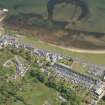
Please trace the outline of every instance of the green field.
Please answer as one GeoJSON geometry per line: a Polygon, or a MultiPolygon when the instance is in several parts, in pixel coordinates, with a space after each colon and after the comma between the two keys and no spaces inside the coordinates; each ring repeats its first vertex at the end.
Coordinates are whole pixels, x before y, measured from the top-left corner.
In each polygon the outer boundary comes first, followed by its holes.
{"type": "MultiPolygon", "coordinates": [[[[105,19],[104,21],[105,15],[105,1],[103,0],[84,0],[87,4],[90,12],[89,17],[77,22],[77,24],[76,24],[71,28],[77,28],[77,29],[93,31],[105,32],[105,19]]],[[[0,7],[7,8],[9,9],[9,14],[15,15],[13,14],[28,13],[34,13],[32,14],[36,13],[41,14],[45,17],[47,17],[47,9],[46,7],[48,0],[17,0],[19,1],[15,0],[11,0],[11,2],[8,0],[0,0],[0,7]]],[[[64,6],[56,6],[56,8],[54,10],[54,18],[55,20],[68,21],[66,20],[70,21],[71,19],[71,15],[73,14],[74,8],[75,6],[71,4],[64,4],[64,6]]]]}
{"type": "Polygon", "coordinates": [[[11,67],[10,69],[9,67],[7,71],[7,67],[6,69],[3,65],[5,62],[13,57],[12,53],[8,52],[8,53],[7,55],[7,50],[0,50],[0,77],[1,77],[5,76],[3,77],[7,76],[6,77],[14,73],[14,68],[11,67]]]}
{"type": "MultiPolygon", "coordinates": [[[[57,99],[57,92],[52,89],[50,89],[42,84],[40,83],[34,83],[30,81],[29,82],[31,83],[26,83],[23,87],[24,91],[22,91],[18,92],[18,95],[24,97],[24,100],[28,103],[32,105],[41,105],[45,103],[46,102],[50,103],[52,105],[59,105],[59,101],[57,99]]],[[[13,105],[17,104],[15,105],[20,105],[22,104],[15,102],[17,103],[13,104],[15,103],[11,104],[13,105]]]]}
{"type": "Polygon", "coordinates": [[[89,69],[83,66],[83,65],[78,63],[74,63],[72,66],[72,69],[76,71],[81,73],[82,74],[86,74],[86,73],[88,70],[89,69]]]}

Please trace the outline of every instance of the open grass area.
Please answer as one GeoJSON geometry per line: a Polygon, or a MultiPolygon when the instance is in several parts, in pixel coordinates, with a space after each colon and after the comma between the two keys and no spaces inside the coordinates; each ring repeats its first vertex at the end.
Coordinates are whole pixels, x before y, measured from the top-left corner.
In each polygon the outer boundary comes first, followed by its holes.
{"type": "Polygon", "coordinates": [[[87,68],[82,64],[77,63],[73,63],[72,65],[72,69],[76,71],[82,73],[80,74],[85,74],[87,72],[88,68],[87,68]]]}
{"type": "Polygon", "coordinates": [[[57,92],[54,90],[49,88],[43,84],[38,81],[34,79],[27,78],[27,80],[23,81],[25,80],[17,81],[16,84],[13,80],[12,83],[16,85],[14,86],[11,86],[9,87],[10,84],[9,84],[5,81],[4,80],[0,81],[1,85],[0,83],[0,89],[1,89],[3,86],[5,90],[2,91],[0,90],[0,97],[4,97],[6,98],[2,99],[2,101],[5,100],[4,104],[0,102],[0,105],[42,105],[46,103],[50,104],[51,105],[60,105],[60,101],[58,97],[58,92],[57,92]],[[12,92],[14,93],[15,91],[15,95],[11,94],[11,93],[12,92]],[[2,94],[2,92],[5,92],[5,94],[2,94]],[[18,87],[18,89],[15,87],[16,86],[18,87]],[[8,92],[9,91],[11,91],[9,94],[8,92]],[[8,95],[6,95],[7,93],[8,95]],[[9,99],[8,96],[9,95],[9,99]],[[22,85],[19,85],[20,84],[22,85]],[[15,90],[12,90],[13,89],[15,90]]]}
{"type": "Polygon", "coordinates": [[[12,53],[6,50],[0,50],[0,77],[6,77],[4,76],[8,77],[9,76],[15,72],[14,67],[8,68],[4,67],[3,65],[5,62],[13,57],[12,53]]]}
{"type": "MultiPolygon", "coordinates": [[[[52,89],[50,89],[42,84],[38,82],[39,83],[34,83],[30,81],[30,83],[23,84],[25,85],[21,88],[23,88],[23,91],[18,92],[17,95],[22,96],[26,102],[27,103],[29,103],[31,105],[42,105],[47,102],[52,105],[60,105],[58,103],[57,96],[57,92],[52,89]]],[[[17,102],[15,103],[11,104],[13,105],[20,105],[20,102],[19,104],[17,102]]]]}

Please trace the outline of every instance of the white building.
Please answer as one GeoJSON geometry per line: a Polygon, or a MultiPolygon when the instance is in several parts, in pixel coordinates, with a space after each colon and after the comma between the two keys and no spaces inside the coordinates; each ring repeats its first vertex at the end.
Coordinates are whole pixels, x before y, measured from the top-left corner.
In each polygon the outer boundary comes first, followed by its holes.
{"type": "Polygon", "coordinates": [[[5,12],[8,12],[8,9],[5,8],[1,11],[5,12]]]}
{"type": "Polygon", "coordinates": [[[105,91],[105,83],[100,81],[101,82],[97,83],[97,85],[95,87],[95,93],[98,97],[99,96],[105,91]]]}

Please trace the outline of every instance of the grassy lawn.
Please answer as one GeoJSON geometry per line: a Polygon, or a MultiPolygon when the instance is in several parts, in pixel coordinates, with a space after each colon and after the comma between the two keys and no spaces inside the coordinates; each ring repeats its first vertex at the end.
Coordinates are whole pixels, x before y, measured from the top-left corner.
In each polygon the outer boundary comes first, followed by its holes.
{"type": "Polygon", "coordinates": [[[73,63],[72,68],[74,70],[81,73],[81,74],[85,74],[87,72],[88,68],[87,69],[84,65],[77,63],[73,63]]]}
{"type": "Polygon", "coordinates": [[[5,49],[2,50],[1,48],[0,53],[0,64],[2,64],[7,60],[13,57],[13,54],[7,50],[5,49]]]}
{"type": "Polygon", "coordinates": [[[2,65],[5,63],[5,62],[13,57],[13,54],[10,52],[6,50],[0,50],[0,76],[7,76],[12,75],[10,74],[16,72],[14,70],[14,66],[10,68],[7,68],[2,65]]]}
{"type": "MultiPolygon", "coordinates": [[[[17,91],[15,90],[12,91],[16,91],[16,97],[14,95],[10,95],[9,98],[9,99],[7,98],[9,97],[4,95],[2,97],[6,96],[5,97],[8,99],[6,100],[5,99],[5,104],[1,103],[3,104],[0,104],[1,105],[43,105],[45,103],[49,103],[51,105],[60,105],[60,100],[58,98],[58,93],[54,90],[49,88],[43,84],[38,81],[36,82],[35,80],[31,80],[29,79],[31,78],[27,78],[30,80],[27,81],[17,81],[16,83],[16,87],[17,85],[19,89],[17,91]],[[18,84],[21,83],[21,86],[18,84]],[[19,100],[17,97],[20,97],[19,100]]],[[[7,88],[4,84],[8,84],[7,83],[6,81],[0,81],[1,85],[0,83],[0,89],[1,89],[3,85],[5,89],[5,93],[8,91],[6,90],[10,90],[11,92],[12,88],[17,89],[15,88],[12,86],[11,86],[7,88]]]]}

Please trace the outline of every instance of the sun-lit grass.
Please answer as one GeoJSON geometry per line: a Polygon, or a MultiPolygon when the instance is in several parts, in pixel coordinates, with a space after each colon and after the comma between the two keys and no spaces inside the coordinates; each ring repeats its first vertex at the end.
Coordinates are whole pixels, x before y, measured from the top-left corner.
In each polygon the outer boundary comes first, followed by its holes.
{"type": "Polygon", "coordinates": [[[14,66],[10,68],[7,69],[7,68],[2,65],[5,63],[5,62],[13,57],[12,53],[11,53],[6,50],[0,50],[0,74],[1,78],[3,76],[8,76],[14,73],[14,66]]]}

